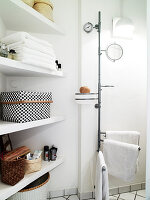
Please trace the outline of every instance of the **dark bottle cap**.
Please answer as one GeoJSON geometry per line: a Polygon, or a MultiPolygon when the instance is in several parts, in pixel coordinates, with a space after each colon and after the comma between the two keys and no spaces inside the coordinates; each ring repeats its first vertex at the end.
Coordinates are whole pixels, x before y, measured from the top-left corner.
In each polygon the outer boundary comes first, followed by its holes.
{"type": "Polygon", "coordinates": [[[49,151],[49,146],[44,146],[44,151],[49,151]]]}
{"type": "Polygon", "coordinates": [[[57,148],[53,145],[51,149],[49,150],[51,151],[55,150],[57,153],[57,148]]]}
{"type": "Polygon", "coordinates": [[[16,51],[14,49],[10,49],[9,53],[16,54],[16,51]]]}
{"type": "Polygon", "coordinates": [[[55,62],[58,67],[58,60],[55,61],[55,62]]]}

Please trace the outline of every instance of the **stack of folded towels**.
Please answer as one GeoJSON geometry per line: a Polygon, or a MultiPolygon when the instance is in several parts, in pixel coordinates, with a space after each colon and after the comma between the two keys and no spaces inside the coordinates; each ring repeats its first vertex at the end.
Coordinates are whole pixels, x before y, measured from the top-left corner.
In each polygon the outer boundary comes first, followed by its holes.
{"type": "Polygon", "coordinates": [[[107,131],[106,134],[106,138],[104,141],[103,148],[103,152],[106,164],[108,168],[108,173],[113,176],[117,178],[121,179],[126,182],[133,181],[137,172],[138,164],[139,151],[140,149],[139,145],[140,137],[140,133],[135,131],[107,131]]]}
{"type": "Polygon", "coordinates": [[[16,59],[17,60],[27,64],[34,65],[40,67],[47,68],[52,70],[56,70],[56,66],[55,62],[56,58],[55,51],[54,53],[53,47],[49,42],[36,38],[25,32],[16,32],[1,39],[1,42],[6,44],[9,49],[13,49],[17,52],[16,59]]]}

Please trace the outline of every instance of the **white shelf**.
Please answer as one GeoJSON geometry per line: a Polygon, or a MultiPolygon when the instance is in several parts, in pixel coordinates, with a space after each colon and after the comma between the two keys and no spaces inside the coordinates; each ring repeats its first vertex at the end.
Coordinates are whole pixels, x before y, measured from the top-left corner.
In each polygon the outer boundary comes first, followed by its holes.
{"type": "Polygon", "coordinates": [[[54,71],[49,69],[43,68],[38,67],[22,63],[23,62],[13,60],[6,58],[0,57],[0,73],[1,73],[8,76],[14,76],[31,77],[47,77],[51,76],[56,77],[63,77],[63,72],[61,71],[54,71]]]}
{"type": "Polygon", "coordinates": [[[63,163],[63,157],[58,157],[56,161],[49,161],[51,162],[43,161],[42,163],[42,167],[41,171],[36,172],[31,174],[25,175],[24,179],[22,179],[19,183],[14,186],[10,186],[1,182],[0,183],[0,200],[4,200],[8,198],[22,189],[26,186],[34,181],[46,173],[49,172],[58,166],[63,163]]]}
{"type": "Polygon", "coordinates": [[[62,32],[57,26],[55,23],[49,20],[45,17],[29,6],[25,4],[22,0],[1,0],[0,3],[0,16],[4,22],[6,26],[7,29],[17,31],[21,31],[37,33],[52,34],[62,34],[62,32]]]}
{"type": "Polygon", "coordinates": [[[58,122],[60,122],[64,120],[64,117],[60,116],[58,117],[52,117],[48,119],[39,120],[25,123],[18,123],[8,122],[0,121],[0,135],[2,135],[15,132],[25,130],[32,128],[38,127],[51,124],[58,122]]]}
{"type": "Polygon", "coordinates": [[[89,104],[95,105],[97,103],[98,99],[98,94],[96,93],[76,93],[75,95],[75,99],[76,103],[81,104],[88,104],[91,105],[89,104]]]}

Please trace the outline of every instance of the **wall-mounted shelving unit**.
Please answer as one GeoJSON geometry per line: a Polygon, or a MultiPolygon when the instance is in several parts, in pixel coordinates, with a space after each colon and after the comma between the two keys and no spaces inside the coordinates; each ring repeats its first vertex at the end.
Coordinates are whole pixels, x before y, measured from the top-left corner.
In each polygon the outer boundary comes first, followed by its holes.
{"type": "Polygon", "coordinates": [[[16,123],[10,122],[0,121],[0,135],[2,135],[15,132],[26,130],[32,128],[34,128],[42,126],[49,125],[55,123],[60,122],[64,120],[64,117],[60,116],[56,116],[58,117],[52,117],[48,119],[46,119],[34,121],[29,122],[25,123],[16,123]]]}
{"type": "Polygon", "coordinates": [[[53,22],[49,20],[32,8],[30,7],[20,0],[1,0],[0,3],[0,16],[4,22],[8,30],[19,31],[31,32],[35,33],[52,34],[63,34],[63,31],[53,22]]]}
{"type": "MultiPolygon", "coordinates": [[[[62,35],[63,31],[53,22],[49,20],[39,13],[32,8],[27,5],[21,0],[2,0],[0,3],[0,15],[5,25],[8,30],[17,31],[22,31],[35,33],[50,34],[57,34],[62,35]]],[[[21,62],[12,60],[5,58],[0,57],[0,73],[4,74],[6,77],[11,76],[18,77],[16,76],[27,77],[63,77],[63,71],[55,71],[48,69],[25,64],[21,62]]],[[[8,198],[29,184],[37,179],[41,176],[57,167],[63,163],[63,158],[59,157],[56,161],[52,162],[42,162],[42,169],[39,171],[31,174],[25,175],[24,179],[22,179],[19,183],[14,186],[10,186],[0,182],[0,200],[4,200],[8,198]]],[[[58,122],[63,121],[64,117],[60,116],[56,116],[48,119],[39,120],[25,123],[16,123],[0,121],[0,135],[21,131],[26,130],[31,128],[40,127],[45,125],[49,125],[58,122]]]]}
{"type": "Polygon", "coordinates": [[[7,76],[14,76],[31,77],[63,77],[63,72],[61,71],[56,71],[44,68],[42,68],[26,64],[22,63],[23,62],[13,60],[6,58],[0,57],[0,73],[1,73],[7,76]]]}
{"type": "Polygon", "coordinates": [[[43,161],[42,164],[42,169],[40,171],[33,173],[25,175],[25,177],[18,183],[14,186],[10,186],[1,182],[0,183],[0,200],[4,200],[8,198],[25,187],[26,186],[34,181],[46,173],[51,171],[55,168],[62,164],[63,162],[63,157],[58,157],[56,161],[49,161],[51,162],[43,161]]]}

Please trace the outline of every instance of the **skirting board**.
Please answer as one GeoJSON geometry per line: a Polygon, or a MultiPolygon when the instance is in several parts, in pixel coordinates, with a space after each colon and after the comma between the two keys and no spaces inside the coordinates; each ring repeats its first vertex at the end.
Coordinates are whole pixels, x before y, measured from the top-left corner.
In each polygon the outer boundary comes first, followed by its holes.
{"type": "MultiPolygon", "coordinates": [[[[128,192],[136,191],[145,189],[145,183],[138,183],[136,184],[125,186],[118,187],[114,188],[110,188],[109,193],[109,195],[115,195],[128,192]]],[[[95,197],[95,192],[79,193],[78,191],[78,198],[81,200],[94,199],[95,197]]]]}
{"type": "MultiPolygon", "coordinates": [[[[56,198],[57,197],[61,197],[69,195],[78,195],[79,199],[82,200],[93,199],[95,198],[95,194],[94,192],[80,193],[77,188],[71,188],[69,189],[65,189],[61,190],[53,191],[48,192],[48,199],[56,198]]],[[[111,194],[109,195],[113,195],[129,192],[140,190],[146,189],[145,188],[145,183],[138,183],[136,184],[125,186],[118,187],[114,188],[110,188],[109,193],[111,194]]]]}

